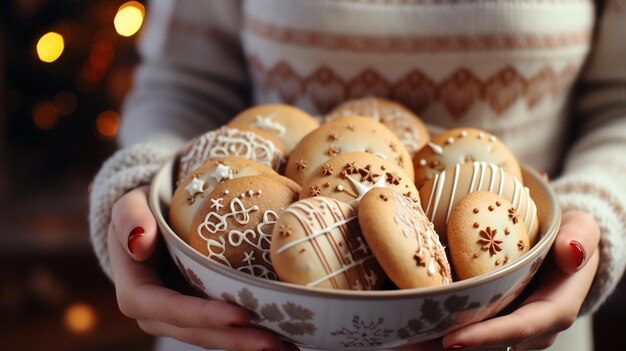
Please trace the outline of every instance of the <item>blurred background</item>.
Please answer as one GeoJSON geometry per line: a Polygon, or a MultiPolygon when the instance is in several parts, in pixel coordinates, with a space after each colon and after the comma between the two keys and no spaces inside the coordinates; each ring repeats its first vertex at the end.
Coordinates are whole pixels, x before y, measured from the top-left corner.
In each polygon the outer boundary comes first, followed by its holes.
{"type": "MultiPolygon", "coordinates": [[[[150,10],[145,1],[81,0],[5,0],[0,5],[0,309],[0,349],[8,350],[150,350],[154,340],[140,331],[134,322],[121,315],[116,305],[114,288],[100,270],[89,243],[87,215],[90,182],[100,165],[116,149],[115,138],[120,120],[119,110],[125,95],[131,87],[133,70],[138,61],[135,46],[145,15],[150,10]]],[[[616,294],[595,317],[596,350],[622,349],[626,342],[622,319],[626,314],[626,284],[623,280],[616,294]]]]}

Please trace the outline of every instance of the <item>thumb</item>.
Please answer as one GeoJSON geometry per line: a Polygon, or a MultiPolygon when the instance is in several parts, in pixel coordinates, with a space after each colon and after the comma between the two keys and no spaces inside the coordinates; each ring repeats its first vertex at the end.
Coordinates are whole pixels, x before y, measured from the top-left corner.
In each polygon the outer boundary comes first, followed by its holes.
{"type": "Polygon", "coordinates": [[[584,212],[578,211],[570,211],[563,214],[561,226],[554,245],[554,253],[556,262],[562,271],[566,273],[573,273],[581,269],[586,264],[588,259],[593,255],[598,246],[600,235],[599,227],[592,216],[584,212]]]}
{"type": "Polygon", "coordinates": [[[132,258],[138,261],[144,261],[150,257],[156,248],[158,240],[158,233],[156,221],[148,205],[148,187],[144,186],[133,190],[121,197],[114,205],[112,211],[112,223],[118,240],[120,244],[132,258]]]}

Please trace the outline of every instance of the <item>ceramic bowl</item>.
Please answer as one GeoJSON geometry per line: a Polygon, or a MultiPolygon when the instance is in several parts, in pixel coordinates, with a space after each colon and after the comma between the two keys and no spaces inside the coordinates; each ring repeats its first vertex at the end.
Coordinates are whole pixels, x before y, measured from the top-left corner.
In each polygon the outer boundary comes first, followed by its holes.
{"type": "Polygon", "coordinates": [[[553,192],[538,174],[524,167],[524,179],[537,206],[542,236],[538,243],[521,258],[491,273],[439,287],[386,291],[348,291],[312,288],[286,283],[266,280],[242,273],[211,261],[190,247],[173,232],[166,219],[173,189],[174,160],[170,160],[161,168],[152,181],[149,201],[170,254],[189,283],[209,297],[234,303],[250,311],[255,325],[274,331],[285,339],[301,346],[323,349],[350,349],[359,350],[391,348],[434,339],[460,327],[489,318],[500,311],[517,297],[536,273],[554,241],[560,222],[560,212],[553,192]]]}

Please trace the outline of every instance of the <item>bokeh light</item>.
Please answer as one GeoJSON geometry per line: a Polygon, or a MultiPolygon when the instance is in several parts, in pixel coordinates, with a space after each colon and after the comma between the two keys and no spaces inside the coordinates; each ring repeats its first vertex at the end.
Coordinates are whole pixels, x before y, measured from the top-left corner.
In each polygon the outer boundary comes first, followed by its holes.
{"type": "Polygon", "coordinates": [[[67,116],[71,114],[76,110],[78,101],[76,96],[73,92],[68,90],[65,90],[58,93],[54,98],[53,102],[56,109],[60,116],[67,116]]]}
{"type": "Polygon", "coordinates": [[[93,307],[85,303],[80,302],[76,302],[67,307],[64,314],[64,325],[69,331],[77,334],[81,334],[89,332],[93,330],[97,323],[97,315],[93,307]]]}
{"type": "Polygon", "coordinates": [[[44,62],[49,63],[56,61],[61,55],[64,49],[64,41],[63,37],[59,34],[55,32],[48,32],[40,38],[36,45],[36,49],[39,59],[44,62]]]}
{"type": "Polygon", "coordinates": [[[113,138],[117,133],[120,121],[120,117],[119,114],[113,111],[105,111],[98,116],[96,120],[96,127],[97,131],[102,137],[107,138],[113,138]]]}
{"type": "Polygon", "coordinates": [[[122,36],[129,37],[138,32],[143,22],[145,9],[143,5],[135,1],[130,1],[120,6],[114,20],[114,25],[118,34],[122,36]]]}
{"type": "Polygon", "coordinates": [[[47,130],[53,128],[56,124],[58,120],[58,111],[52,103],[48,101],[42,101],[37,104],[33,109],[33,121],[36,127],[40,129],[47,130]]]}

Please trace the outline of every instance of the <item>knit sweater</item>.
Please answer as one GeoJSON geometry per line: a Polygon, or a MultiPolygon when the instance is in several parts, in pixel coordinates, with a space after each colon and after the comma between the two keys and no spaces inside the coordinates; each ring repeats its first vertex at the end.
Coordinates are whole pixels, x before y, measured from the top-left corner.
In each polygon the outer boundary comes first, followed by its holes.
{"type": "Polygon", "coordinates": [[[119,138],[121,150],[104,164],[95,180],[91,194],[90,223],[94,248],[106,273],[111,274],[105,239],[113,203],[127,191],[148,182],[158,166],[189,138],[226,123],[235,114],[251,104],[280,101],[298,106],[314,114],[323,114],[343,100],[374,94],[396,100],[416,111],[427,123],[443,127],[465,126],[481,128],[497,135],[522,162],[549,173],[563,210],[579,209],[593,214],[601,230],[600,266],[582,311],[593,311],[608,297],[623,274],[626,261],[626,77],[626,0],[608,0],[600,6],[589,0],[275,0],[253,1],[217,0],[153,0],[147,8],[148,18],[139,46],[143,60],[136,72],[133,91],[126,101],[119,138]]]}

